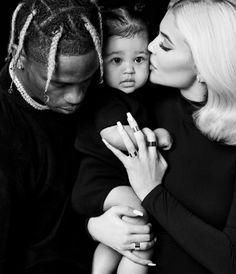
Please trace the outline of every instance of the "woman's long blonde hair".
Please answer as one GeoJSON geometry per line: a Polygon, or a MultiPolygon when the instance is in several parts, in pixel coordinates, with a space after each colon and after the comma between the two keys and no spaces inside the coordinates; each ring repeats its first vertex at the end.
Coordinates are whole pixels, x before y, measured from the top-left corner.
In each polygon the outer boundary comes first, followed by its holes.
{"type": "Polygon", "coordinates": [[[230,0],[174,0],[170,2],[169,9],[175,14],[176,23],[178,28],[184,36],[191,49],[194,61],[198,71],[207,88],[206,103],[200,110],[196,111],[193,115],[195,121],[200,130],[211,139],[224,142],[225,144],[236,145],[236,5],[230,0]]]}

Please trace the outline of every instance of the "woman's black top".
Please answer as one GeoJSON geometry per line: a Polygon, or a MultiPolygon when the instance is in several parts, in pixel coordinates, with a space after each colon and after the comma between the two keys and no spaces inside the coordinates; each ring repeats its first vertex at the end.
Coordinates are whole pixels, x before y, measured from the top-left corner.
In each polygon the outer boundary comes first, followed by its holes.
{"type": "MultiPolygon", "coordinates": [[[[173,137],[174,144],[171,150],[162,153],[168,164],[168,168],[162,183],[150,192],[145,198],[142,204],[150,214],[157,240],[153,261],[157,263],[157,267],[150,268],[150,273],[167,274],[204,274],[208,273],[221,274],[236,274],[236,153],[235,146],[229,146],[210,140],[200,132],[193,122],[192,113],[201,106],[182,97],[178,90],[159,87],[153,90],[154,92],[145,97],[147,101],[154,127],[162,127],[167,129],[173,137]]],[[[95,133],[92,122],[82,129],[89,134],[86,140],[78,136],[77,144],[84,155],[79,176],[81,182],[76,184],[73,196],[73,203],[77,210],[90,216],[101,214],[104,200],[111,189],[117,186],[128,183],[123,167],[117,161],[112,154],[103,148],[99,136],[95,133]],[[93,201],[89,203],[85,201],[93,201]]]]}

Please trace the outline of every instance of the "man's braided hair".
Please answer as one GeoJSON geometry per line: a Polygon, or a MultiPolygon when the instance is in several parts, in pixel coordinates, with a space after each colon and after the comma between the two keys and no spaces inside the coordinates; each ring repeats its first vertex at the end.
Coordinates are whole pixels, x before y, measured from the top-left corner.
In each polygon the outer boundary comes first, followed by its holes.
{"type": "Polygon", "coordinates": [[[14,70],[23,48],[27,56],[41,63],[47,64],[48,76],[45,92],[46,92],[56,65],[56,57],[59,55],[65,55],[69,56],[85,54],[94,49],[97,51],[100,63],[101,77],[102,75],[102,59],[101,55],[102,37],[102,24],[100,11],[96,3],[88,0],[25,0],[18,5],[14,12],[12,17],[10,41],[8,47],[8,57],[9,59],[14,51],[15,44],[17,47],[13,57],[13,68],[14,70]]]}

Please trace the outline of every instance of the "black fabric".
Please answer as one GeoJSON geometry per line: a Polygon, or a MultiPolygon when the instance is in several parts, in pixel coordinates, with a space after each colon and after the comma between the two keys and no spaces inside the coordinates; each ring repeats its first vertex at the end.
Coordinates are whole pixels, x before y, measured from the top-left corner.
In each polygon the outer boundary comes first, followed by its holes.
{"type": "Polygon", "coordinates": [[[171,90],[170,92],[166,91],[163,97],[153,98],[156,121],[158,125],[167,129],[174,139],[174,146],[170,151],[166,151],[163,155],[169,166],[162,185],[155,188],[145,199],[142,204],[156,220],[156,233],[158,240],[155,257],[158,265],[158,273],[174,273],[178,274],[189,273],[211,273],[218,274],[223,273],[231,274],[236,273],[236,207],[235,184],[236,148],[210,140],[199,131],[194,124],[192,114],[200,105],[187,100],[179,94],[178,90],[171,90]]]}
{"type": "Polygon", "coordinates": [[[146,108],[142,104],[142,98],[144,94],[148,92],[149,87],[146,85],[140,89],[128,94],[121,91],[117,89],[112,88],[105,85],[101,85],[98,92],[99,96],[97,104],[97,108],[95,112],[95,122],[98,133],[103,129],[108,127],[113,126],[119,121],[124,125],[128,125],[126,113],[130,112],[133,116],[139,123],[140,128],[147,126],[148,121],[146,108]]]}
{"type": "MultiPolygon", "coordinates": [[[[192,119],[192,114],[200,105],[186,100],[174,89],[159,87],[153,89],[146,98],[153,121],[153,126],[167,128],[174,139],[174,145],[170,151],[162,152],[168,164],[168,168],[162,184],[154,189],[145,199],[142,204],[148,211],[153,219],[153,229],[157,237],[157,241],[153,260],[158,265],[149,269],[150,273],[167,274],[231,274],[236,273],[236,207],[235,182],[236,148],[212,141],[203,135],[195,126],[192,119]]],[[[84,154],[80,176],[80,184],[77,182],[73,197],[76,198],[76,209],[80,212],[90,216],[102,213],[102,208],[104,200],[111,189],[119,185],[128,184],[124,169],[114,158],[110,152],[101,153],[102,145],[100,137],[96,132],[95,126],[91,121],[81,130],[76,142],[84,154]],[[89,199],[94,201],[88,204],[89,199]],[[87,135],[87,139],[81,137],[87,135]]]]}
{"type": "Polygon", "coordinates": [[[79,121],[79,126],[75,145],[78,151],[83,155],[79,173],[76,184],[73,191],[73,205],[77,212],[90,216],[97,216],[103,212],[103,203],[107,195],[113,188],[122,184],[124,185],[128,184],[127,176],[122,164],[117,159],[105,146],[101,139],[99,132],[103,129],[107,127],[116,125],[117,120],[121,122],[125,125],[127,124],[127,118],[126,113],[130,111],[139,123],[140,127],[147,126],[148,120],[148,113],[144,101],[144,99],[150,88],[148,85],[130,94],[125,93],[101,84],[99,89],[91,97],[86,100],[89,102],[93,101],[93,109],[90,108],[90,112],[79,121]]]}
{"type": "Polygon", "coordinates": [[[86,267],[86,252],[85,248],[86,236],[83,217],[72,217],[71,198],[71,190],[78,171],[80,160],[80,155],[74,148],[74,140],[80,112],[69,115],[55,113],[49,110],[39,111],[34,109],[24,101],[13,85],[13,93],[8,92],[11,82],[7,66],[1,71],[0,81],[0,187],[0,273],[22,273],[27,269],[41,265],[45,262],[56,261],[63,263],[74,254],[74,258],[78,255],[74,263],[86,267]],[[76,223],[80,230],[76,231],[69,228],[69,222],[76,223]],[[80,250],[85,250],[80,256],[80,250]],[[70,248],[70,242],[74,244],[70,248]]]}

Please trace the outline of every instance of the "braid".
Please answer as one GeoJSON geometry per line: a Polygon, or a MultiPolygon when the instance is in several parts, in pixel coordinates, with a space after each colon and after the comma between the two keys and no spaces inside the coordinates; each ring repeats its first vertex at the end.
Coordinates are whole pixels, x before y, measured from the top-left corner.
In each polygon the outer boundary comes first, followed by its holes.
{"type": "MultiPolygon", "coordinates": [[[[48,64],[47,71],[48,69],[47,76],[47,80],[45,88],[45,96],[46,94],[47,90],[50,82],[51,80],[52,75],[54,71],[56,62],[56,54],[59,41],[62,35],[63,29],[61,26],[60,29],[55,35],[52,39],[52,41],[48,57],[48,64]]],[[[50,97],[44,96],[46,97],[46,102],[50,99],[48,98],[50,97]]]]}
{"type": "Polygon", "coordinates": [[[96,0],[95,1],[91,0],[91,2],[93,2],[95,6],[96,6],[98,10],[99,23],[100,35],[101,47],[102,49],[103,43],[103,27],[102,27],[103,25],[101,12],[100,8],[97,4],[96,0]]]}
{"type": "Polygon", "coordinates": [[[46,3],[42,0],[39,1],[46,7],[46,8],[50,13],[50,7],[46,4],[48,3],[46,3]]]}
{"type": "Polygon", "coordinates": [[[6,60],[8,60],[9,59],[11,54],[12,54],[13,46],[15,38],[15,24],[17,15],[19,11],[23,5],[23,3],[20,3],[16,8],[12,16],[11,26],[11,30],[10,39],[8,46],[8,54],[6,60]]]}
{"type": "Polygon", "coordinates": [[[45,88],[46,93],[53,73],[56,65],[56,55],[63,55],[68,56],[85,54],[94,49],[97,51],[100,64],[100,68],[101,78],[103,73],[102,66],[102,57],[101,53],[102,39],[102,20],[100,10],[96,3],[93,3],[87,0],[23,0],[23,3],[18,5],[12,17],[12,33],[8,48],[8,54],[12,54],[12,48],[15,37],[18,37],[18,43],[16,53],[13,60],[13,68],[15,67],[23,48],[27,56],[40,63],[47,64],[47,82],[45,88]],[[61,26],[59,33],[58,26],[61,26]]]}
{"type": "Polygon", "coordinates": [[[70,23],[71,27],[72,30],[76,32],[76,26],[72,19],[70,15],[68,15],[68,22],[70,23]]]}
{"type": "Polygon", "coordinates": [[[99,60],[100,66],[100,76],[102,80],[103,74],[103,62],[101,50],[101,42],[99,38],[98,34],[96,30],[91,23],[87,17],[82,16],[83,21],[84,19],[86,29],[87,29],[90,34],[95,46],[95,48],[97,52],[99,60]]]}
{"type": "Polygon", "coordinates": [[[16,65],[22,49],[23,47],[24,40],[25,38],[26,32],[32,20],[36,13],[36,10],[33,10],[29,16],[28,16],[24,25],[21,31],[20,32],[19,38],[19,42],[16,53],[14,57],[13,68],[14,69],[16,65]]]}

